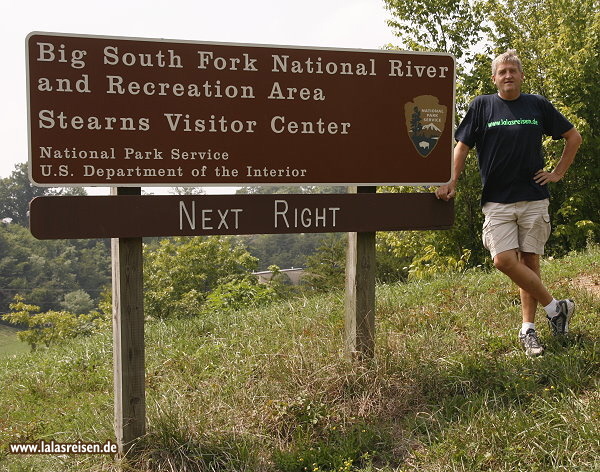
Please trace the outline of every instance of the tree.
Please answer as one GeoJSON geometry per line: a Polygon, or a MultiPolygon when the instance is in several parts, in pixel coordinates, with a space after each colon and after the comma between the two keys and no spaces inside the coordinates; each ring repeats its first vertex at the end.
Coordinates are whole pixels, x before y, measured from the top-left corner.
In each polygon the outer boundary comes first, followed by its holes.
{"type": "MultiPolygon", "coordinates": [[[[491,38],[496,47],[495,52],[500,52],[510,47],[518,50],[524,65],[527,91],[542,94],[552,101],[563,114],[573,122],[583,136],[583,143],[571,168],[563,180],[551,187],[551,211],[554,217],[554,230],[548,245],[550,251],[559,254],[584,247],[589,240],[598,241],[600,234],[600,193],[597,189],[600,176],[597,154],[600,147],[600,82],[597,77],[600,66],[600,2],[596,0],[549,0],[525,1],[505,0],[486,4],[495,20],[491,38]]],[[[559,160],[562,143],[547,139],[544,145],[551,167],[559,160]]]]}
{"type": "Polygon", "coordinates": [[[187,238],[179,237],[162,240],[158,245],[144,247],[144,256],[145,311],[150,316],[161,318],[177,316],[191,316],[199,314],[208,294],[221,284],[242,279],[255,269],[257,260],[249,254],[245,247],[236,238],[211,236],[187,238]]]}
{"type": "Polygon", "coordinates": [[[321,243],[314,254],[310,255],[307,259],[306,275],[303,276],[302,282],[307,284],[313,289],[319,291],[328,291],[334,289],[340,289],[344,287],[345,275],[345,267],[347,239],[343,235],[337,234],[327,234],[321,237],[321,243]]]}
{"type": "Polygon", "coordinates": [[[477,3],[466,0],[385,0],[386,7],[396,19],[388,21],[405,46],[412,50],[444,51],[452,54],[459,59],[470,60],[473,54],[471,46],[481,40],[485,31],[482,27],[483,22],[482,12],[477,3]]]}
{"type": "MultiPolygon", "coordinates": [[[[394,28],[404,47],[409,49],[453,53],[457,59],[457,120],[461,119],[469,102],[477,95],[496,91],[491,82],[491,58],[509,48],[516,48],[523,61],[526,78],[524,92],[544,94],[571,120],[582,134],[584,142],[571,169],[563,180],[550,188],[554,230],[547,246],[548,252],[556,254],[584,248],[588,241],[598,241],[600,236],[600,194],[597,190],[597,183],[600,179],[600,168],[597,164],[597,150],[600,146],[600,81],[596,78],[600,67],[600,8],[597,0],[384,0],[395,19],[389,23],[394,28]]],[[[433,244],[442,255],[450,255],[459,260],[467,249],[471,252],[470,264],[476,265],[488,260],[480,247],[481,217],[479,206],[480,183],[475,160],[471,155],[461,179],[455,203],[456,223],[452,230],[425,235],[420,242],[433,244]]],[[[548,139],[543,143],[550,168],[559,159],[563,143],[548,139]]],[[[417,244],[421,252],[423,244],[417,244]]]]}
{"type": "Polygon", "coordinates": [[[75,291],[65,294],[62,302],[60,303],[63,309],[68,312],[78,314],[84,314],[88,313],[92,311],[94,307],[94,303],[90,295],[83,290],[80,289],[75,291]]]}
{"type": "Polygon", "coordinates": [[[36,350],[39,345],[43,344],[47,347],[73,337],[90,335],[108,327],[110,318],[106,314],[98,312],[92,312],[84,314],[77,314],[66,311],[54,311],[40,312],[40,306],[26,304],[22,296],[16,295],[10,306],[11,312],[5,314],[0,317],[10,323],[26,327],[26,329],[18,332],[19,339],[29,344],[32,350],[36,350]]]}
{"type": "Polygon", "coordinates": [[[33,186],[29,180],[27,163],[15,164],[15,169],[8,178],[0,179],[0,220],[7,218],[11,219],[13,223],[28,227],[29,225],[29,219],[28,215],[29,203],[33,198],[46,195],[85,195],[85,190],[82,188],[66,188],[62,189],[39,187],[33,186]]]}
{"type": "Polygon", "coordinates": [[[27,163],[22,163],[16,165],[14,170],[9,177],[0,180],[0,218],[11,218],[13,223],[19,224],[23,226],[28,226],[29,222],[28,215],[28,203],[35,197],[47,194],[47,188],[35,187],[29,182],[27,167],[27,163]]]}

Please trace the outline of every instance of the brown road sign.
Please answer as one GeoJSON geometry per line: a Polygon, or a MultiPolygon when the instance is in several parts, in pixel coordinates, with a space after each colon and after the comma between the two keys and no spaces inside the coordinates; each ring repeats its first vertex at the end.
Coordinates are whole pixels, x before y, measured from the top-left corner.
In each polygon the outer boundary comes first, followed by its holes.
{"type": "Polygon", "coordinates": [[[333,232],[364,232],[390,230],[414,230],[447,229],[452,226],[454,218],[453,203],[437,200],[433,194],[403,194],[224,195],[202,196],[114,196],[70,197],[60,196],[35,198],[30,204],[30,226],[32,234],[39,239],[114,238],[235,234],[318,233],[333,232]]]}
{"type": "Polygon", "coordinates": [[[50,186],[132,186],[308,184],[368,185],[437,184],[450,181],[454,105],[455,63],[452,55],[437,53],[311,48],[71,35],[32,32],[27,38],[30,177],[35,184],[50,186]]]}

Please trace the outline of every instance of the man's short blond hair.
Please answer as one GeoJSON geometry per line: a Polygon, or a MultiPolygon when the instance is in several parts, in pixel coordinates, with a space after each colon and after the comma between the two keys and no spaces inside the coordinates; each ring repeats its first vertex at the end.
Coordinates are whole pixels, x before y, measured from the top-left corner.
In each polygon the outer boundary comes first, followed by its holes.
{"type": "Polygon", "coordinates": [[[510,49],[496,57],[492,62],[492,76],[496,75],[496,71],[499,64],[506,63],[512,63],[517,65],[519,71],[522,72],[522,66],[521,61],[517,55],[515,49],[510,49]]]}

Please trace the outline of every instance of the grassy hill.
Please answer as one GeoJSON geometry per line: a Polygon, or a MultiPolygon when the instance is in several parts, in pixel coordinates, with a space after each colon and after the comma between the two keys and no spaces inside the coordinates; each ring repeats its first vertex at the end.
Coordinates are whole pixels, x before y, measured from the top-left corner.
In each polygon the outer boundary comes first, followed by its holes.
{"type": "Polygon", "coordinates": [[[526,358],[517,342],[520,314],[516,288],[500,273],[476,270],[403,284],[378,286],[376,359],[360,365],[343,358],[343,293],[336,293],[275,304],[265,309],[217,313],[207,318],[147,322],[146,331],[146,367],[148,433],[139,444],[141,453],[137,461],[119,462],[107,456],[20,456],[7,454],[9,443],[40,440],[102,442],[112,439],[112,333],[76,340],[41,351],[0,360],[0,471],[111,471],[120,468],[130,471],[363,471],[600,471],[600,297],[592,291],[600,276],[600,249],[592,251],[542,263],[543,276],[555,297],[573,296],[579,304],[569,338],[559,342],[551,337],[540,312],[538,328],[547,353],[539,359],[526,358]]]}

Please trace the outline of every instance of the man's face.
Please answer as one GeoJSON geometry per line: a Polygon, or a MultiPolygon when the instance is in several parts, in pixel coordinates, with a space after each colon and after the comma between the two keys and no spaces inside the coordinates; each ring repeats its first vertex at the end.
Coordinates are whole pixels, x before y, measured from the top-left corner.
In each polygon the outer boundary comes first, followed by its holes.
{"type": "Polygon", "coordinates": [[[521,85],[524,79],[524,75],[518,68],[517,64],[508,62],[498,64],[495,75],[492,76],[492,80],[497,88],[501,97],[507,99],[515,99],[520,95],[521,85]]]}

